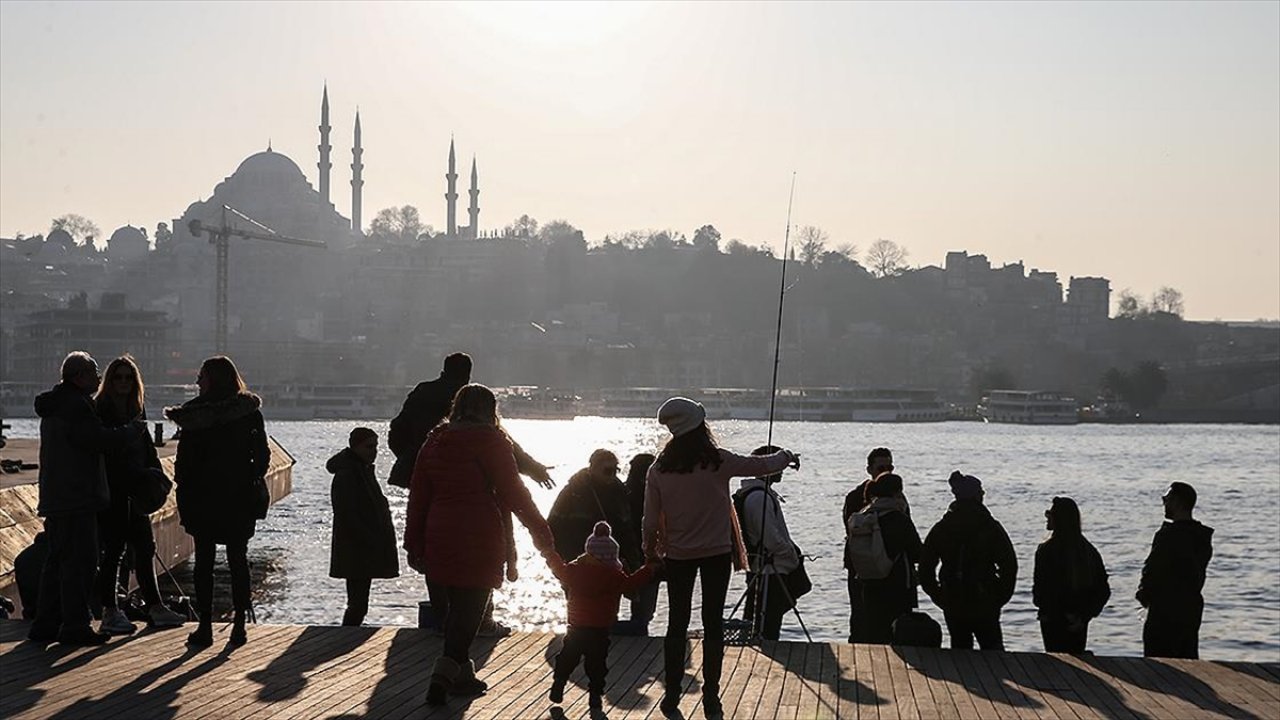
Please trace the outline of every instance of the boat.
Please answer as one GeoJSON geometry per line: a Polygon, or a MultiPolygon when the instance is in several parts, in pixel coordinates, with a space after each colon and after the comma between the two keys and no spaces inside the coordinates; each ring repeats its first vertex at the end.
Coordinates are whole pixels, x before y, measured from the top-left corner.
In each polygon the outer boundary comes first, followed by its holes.
{"type": "MultiPolygon", "coordinates": [[[[952,419],[952,408],[938,399],[936,391],[929,389],[816,387],[780,387],[773,401],[775,419],[786,421],[845,422],[938,422],[952,419]]],[[[681,394],[696,399],[706,408],[708,420],[768,420],[771,398],[768,390],[741,388],[704,388],[684,391],[670,388],[638,387],[604,389],[592,410],[605,417],[653,417],[663,400],[681,394]]]]}
{"type": "Polygon", "coordinates": [[[991,390],[978,406],[978,413],[986,422],[1039,425],[1073,425],[1079,422],[1079,408],[1076,399],[1069,394],[1053,391],[991,390]]]}
{"type": "Polygon", "coordinates": [[[524,419],[573,419],[578,415],[581,398],[573,392],[533,386],[509,386],[492,388],[498,400],[501,413],[505,418],[524,419]]]}

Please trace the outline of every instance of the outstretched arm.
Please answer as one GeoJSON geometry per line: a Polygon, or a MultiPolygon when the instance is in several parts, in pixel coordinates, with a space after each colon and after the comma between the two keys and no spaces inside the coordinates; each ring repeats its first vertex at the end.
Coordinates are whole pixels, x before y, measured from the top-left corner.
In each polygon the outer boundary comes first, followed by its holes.
{"type": "Polygon", "coordinates": [[[549,475],[547,466],[539,462],[523,450],[521,446],[508,435],[510,441],[518,472],[531,478],[541,486],[547,489],[554,488],[556,483],[549,475]]]}

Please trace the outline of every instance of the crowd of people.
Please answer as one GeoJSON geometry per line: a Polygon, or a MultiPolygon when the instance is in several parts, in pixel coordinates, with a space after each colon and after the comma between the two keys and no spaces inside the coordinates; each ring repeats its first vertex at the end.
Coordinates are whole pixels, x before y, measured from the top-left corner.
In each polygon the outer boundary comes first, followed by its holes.
{"type": "MultiPolygon", "coordinates": [[[[618,455],[604,447],[590,453],[586,467],[571,475],[544,518],[520,476],[553,488],[547,467],[535,460],[504,430],[495,393],[471,380],[472,358],[457,352],[446,358],[439,378],[417,385],[390,426],[386,442],[396,458],[387,483],[409,490],[403,546],[409,567],[422,575],[444,649],[434,661],[425,700],[433,706],[487,691],[470,654],[476,636],[503,630],[493,619],[492,592],[519,577],[513,527],[518,519],[566,593],[568,630],[555,664],[549,699],[562,702],[567,681],[580,661],[586,669],[590,708],[601,708],[610,635],[648,635],[661,582],[668,586],[662,712],[673,713],[680,702],[695,587],[699,586],[703,632],[702,703],[706,717],[719,717],[727,592],[733,570],[747,571],[746,628],[752,638],[777,639],[785,615],[811,587],[804,554],[791,537],[775,485],[801,462],[798,453],[766,444],[745,455],[720,447],[699,402],[677,396],[661,404],[656,418],[671,434],[660,450],[631,457],[624,482],[618,455]],[[630,598],[629,619],[618,620],[622,597],[630,598]]],[[[39,514],[44,518],[44,551],[30,640],[94,645],[137,628],[118,608],[121,558],[128,552],[152,627],[176,627],[188,620],[161,599],[151,559],[155,546],[148,515],[169,489],[146,429],[144,387],[138,367],[127,355],[112,361],[104,378],[90,355],[75,351],[62,363],[61,382],[35,400],[40,426],[39,514]],[[101,622],[94,631],[91,608],[101,606],[101,622]]],[[[850,611],[848,640],[857,643],[941,645],[940,625],[918,609],[918,588],[941,610],[952,648],[1004,649],[1000,618],[1017,585],[1017,559],[1010,537],[985,505],[982,480],[956,470],[948,481],[955,501],[922,539],[889,448],[875,448],[867,456],[867,478],[846,495],[841,516],[850,611]]],[[[186,642],[197,649],[212,644],[213,569],[216,546],[224,546],[232,580],[232,645],[245,644],[252,611],[247,545],[269,504],[265,482],[270,457],[259,398],[248,390],[231,359],[217,355],[201,364],[197,397],[164,413],[181,431],[173,472],[179,519],[195,544],[195,628],[186,642]]],[[[368,611],[372,580],[400,574],[395,525],[374,468],[380,437],[369,427],[355,427],[346,446],[329,460],[333,517],[330,575],[345,581],[348,600],[341,624],[361,625],[368,611]]],[[[1195,658],[1213,530],[1194,520],[1195,489],[1175,481],[1163,497],[1165,518],[1142,571],[1137,600],[1145,607],[1144,652],[1150,656],[1195,658]]],[[[1048,536],[1036,550],[1032,594],[1047,651],[1079,653],[1086,650],[1089,622],[1101,613],[1111,594],[1101,554],[1083,535],[1080,509],[1072,498],[1054,497],[1045,513],[1048,536]]]]}

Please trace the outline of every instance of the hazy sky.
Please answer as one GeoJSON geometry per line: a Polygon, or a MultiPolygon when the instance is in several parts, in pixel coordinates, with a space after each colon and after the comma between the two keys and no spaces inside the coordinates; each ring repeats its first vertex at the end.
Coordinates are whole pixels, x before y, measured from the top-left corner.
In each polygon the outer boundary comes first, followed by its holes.
{"type": "Polygon", "coordinates": [[[365,222],[381,207],[413,203],[436,228],[444,226],[444,165],[451,132],[462,162],[480,159],[482,230],[500,227],[520,214],[571,220],[594,242],[607,232],[665,226],[687,232],[711,222],[728,238],[781,245],[791,171],[798,172],[794,222],[824,227],[834,242],[866,246],[883,236],[907,246],[913,264],[941,264],[946,251],[959,248],[1070,275],[1101,275],[1145,295],[1167,283],[1185,292],[1189,318],[1280,318],[1280,3],[704,4],[500,4],[28,3],[0,3],[0,234],[44,232],[56,214],[81,212],[104,228],[170,222],[270,140],[315,182],[321,83],[328,82],[331,105],[334,203],[348,215],[352,116],[359,105],[365,144],[365,222]]]}

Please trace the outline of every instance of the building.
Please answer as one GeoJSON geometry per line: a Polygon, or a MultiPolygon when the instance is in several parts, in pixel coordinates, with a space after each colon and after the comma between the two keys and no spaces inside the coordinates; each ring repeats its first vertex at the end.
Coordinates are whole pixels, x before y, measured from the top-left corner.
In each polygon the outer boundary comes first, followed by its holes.
{"type": "Polygon", "coordinates": [[[86,294],[75,295],[65,307],[33,311],[18,323],[14,333],[10,363],[13,376],[5,379],[17,381],[56,380],[60,362],[70,351],[83,350],[94,356],[103,367],[110,359],[126,353],[134,356],[146,378],[163,378],[169,369],[168,340],[174,324],[164,312],[128,308],[124,294],[104,293],[97,307],[91,307],[86,294]]]}

